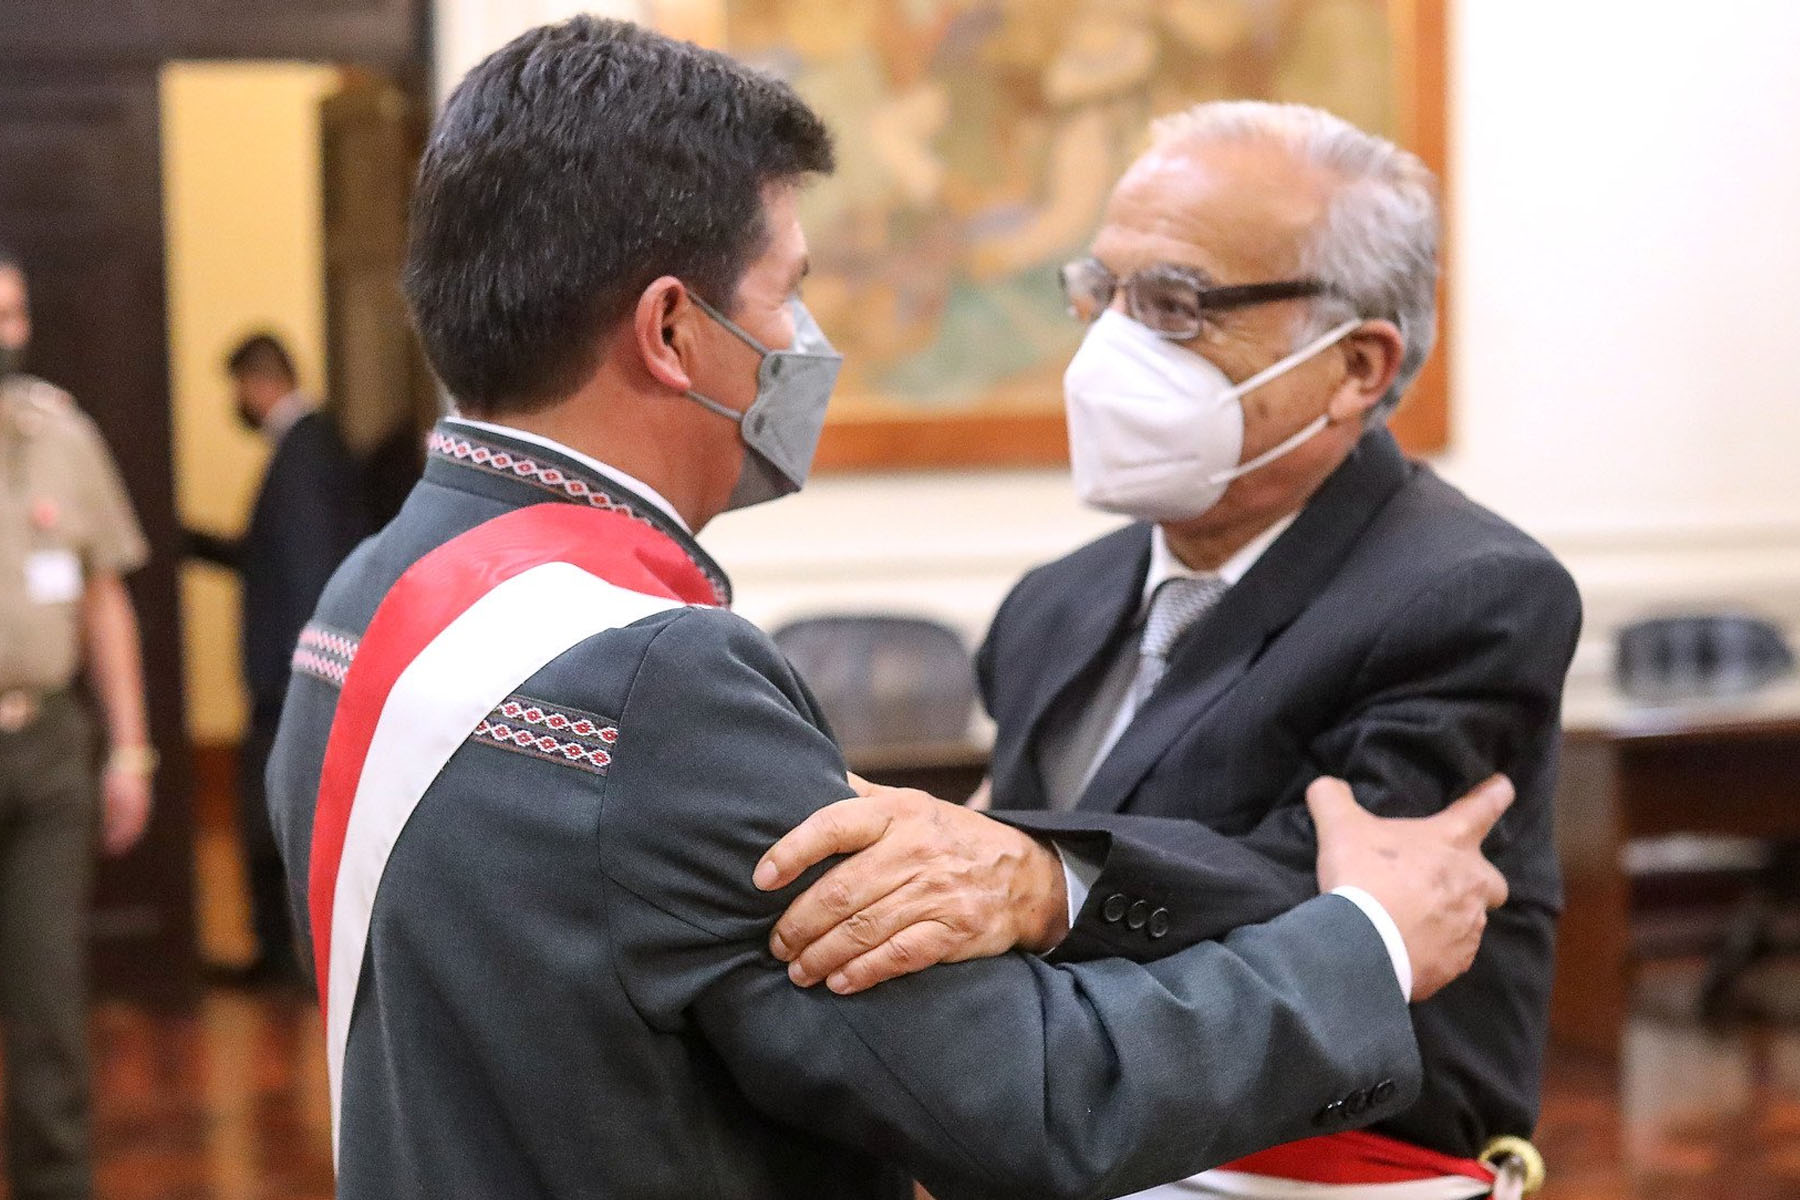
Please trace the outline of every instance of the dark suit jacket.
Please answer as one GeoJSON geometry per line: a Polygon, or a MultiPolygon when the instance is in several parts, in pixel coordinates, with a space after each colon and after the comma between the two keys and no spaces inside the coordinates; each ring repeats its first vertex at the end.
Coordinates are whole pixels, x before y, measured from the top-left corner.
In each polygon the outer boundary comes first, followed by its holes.
{"type": "Polygon", "coordinates": [[[274,450],[243,537],[233,540],[192,533],[189,542],[196,555],[239,572],[242,578],[242,667],[255,712],[272,713],[279,705],[287,687],[290,660],[300,632],[335,569],[369,530],[358,468],[327,415],[311,411],[295,422],[274,450]]]}
{"type": "MultiPolygon", "coordinates": [[[[774,919],[814,875],[778,895],[759,892],[749,880],[761,853],[810,812],[845,795],[844,763],[805,687],[764,634],[720,607],[666,611],[578,643],[518,689],[543,710],[585,714],[617,731],[604,774],[472,736],[450,758],[399,835],[377,893],[346,1057],[338,1194],[348,1200],[428,1197],[907,1198],[912,1174],[941,1197],[1105,1197],[1133,1191],[1304,1133],[1320,1107],[1357,1096],[1371,1120],[1404,1107],[1418,1086],[1413,1033],[1376,933],[1347,900],[1320,898],[1269,924],[1141,966],[1116,959],[1061,966],[1020,954],[938,968],[847,999],[793,987],[766,947],[774,919]]],[[[634,514],[726,589],[707,556],[656,508],[557,453],[450,424],[441,427],[425,476],[395,521],[347,560],[326,591],[288,697],[268,779],[274,821],[304,930],[314,803],[340,682],[379,601],[410,564],[443,542],[519,506],[576,501],[634,514]]]]}
{"type": "MultiPolygon", "coordinates": [[[[1560,883],[1551,832],[1561,689],[1579,630],[1580,602],[1571,578],[1542,546],[1402,456],[1387,431],[1372,431],[1240,582],[1173,649],[1167,675],[1097,772],[1073,813],[1008,813],[1020,825],[1070,836],[1105,867],[1061,956],[1156,953],[1155,931],[1188,942],[1265,920],[1316,894],[1314,832],[1302,800],[1306,784],[1322,773],[1348,778],[1363,806],[1383,815],[1428,815],[1496,770],[1513,777],[1519,797],[1484,847],[1511,885],[1511,901],[1493,916],[1472,972],[1413,1010],[1427,1072],[1420,1104],[1380,1129],[1443,1151],[1473,1155],[1496,1133],[1528,1134],[1536,1119],[1560,883]],[[1140,899],[1155,921],[1129,918],[1140,899]]],[[[1149,561],[1150,527],[1138,523],[1025,576],[1005,602],[977,659],[982,692],[998,727],[992,770],[996,808],[1034,810],[1047,806],[1035,756],[1056,715],[1081,706],[1134,622],[1149,561]]]]}

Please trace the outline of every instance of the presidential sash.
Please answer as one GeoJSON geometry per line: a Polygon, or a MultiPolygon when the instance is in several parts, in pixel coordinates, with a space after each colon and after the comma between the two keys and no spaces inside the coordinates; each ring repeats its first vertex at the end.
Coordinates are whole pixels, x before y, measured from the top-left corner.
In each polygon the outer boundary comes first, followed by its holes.
{"type": "Polygon", "coordinates": [[[391,853],[412,814],[448,760],[493,709],[545,665],[587,638],[675,608],[720,603],[714,587],[674,541],[652,525],[624,512],[553,503],[515,509],[433,549],[406,571],[382,599],[345,678],[324,755],[309,862],[309,914],[326,1039],[335,1161],[341,1142],[345,1054],[378,889],[391,853]]]}

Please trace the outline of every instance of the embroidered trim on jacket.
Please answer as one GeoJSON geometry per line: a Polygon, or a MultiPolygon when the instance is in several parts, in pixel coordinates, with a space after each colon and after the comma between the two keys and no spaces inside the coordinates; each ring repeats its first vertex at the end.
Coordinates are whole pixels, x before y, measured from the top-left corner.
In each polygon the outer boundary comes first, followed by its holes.
{"type": "Polygon", "coordinates": [[[555,706],[516,694],[501,703],[475,729],[471,741],[510,750],[604,776],[620,733],[616,725],[603,718],[564,706],[555,706]]]}
{"type": "Polygon", "coordinates": [[[341,688],[359,647],[359,640],[350,635],[316,623],[309,623],[302,631],[291,660],[292,669],[341,688]]]}
{"type": "Polygon", "coordinates": [[[428,439],[428,451],[504,476],[512,477],[603,510],[619,512],[653,525],[642,513],[608,495],[588,482],[558,467],[544,465],[520,454],[434,429],[428,439]]]}
{"type": "MultiPolygon", "coordinates": [[[[527,483],[565,499],[587,504],[600,510],[621,513],[666,534],[662,526],[633,506],[610,495],[594,482],[556,466],[543,464],[515,451],[437,429],[432,429],[426,446],[429,453],[497,475],[527,483]]],[[[690,556],[721,598],[730,595],[725,582],[713,569],[690,556]]]]}

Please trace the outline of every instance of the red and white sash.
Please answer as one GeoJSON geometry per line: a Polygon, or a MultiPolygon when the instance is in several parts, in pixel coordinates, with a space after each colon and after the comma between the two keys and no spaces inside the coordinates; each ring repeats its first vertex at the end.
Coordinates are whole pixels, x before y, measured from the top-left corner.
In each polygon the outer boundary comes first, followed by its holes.
{"type": "Polygon", "coordinates": [[[565,504],[542,504],[510,512],[445,543],[414,563],[381,601],[346,677],[326,747],[315,816],[309,875],[310,920],[327,1047],[334,1154],[340,1145],[345,1051],[377,892],[391,852],[427,788],[484,717],[543,666],[588,637],[673,608],[720,601],[711,583],[670,538],[627,514],[565,504]]]}
{"type": "Polygon", "coordinates": [[[1278,1146],[1184,1180],[1138,1193],[1126,1200],[1178,1200],[1182,1198],[1229,1198],[1233,1200],[1473,1200],[1496,1193],[1496,1172],[1485,1162],[1442,1154],[1369,1131],[1348,1131],[1278,1146]]]}

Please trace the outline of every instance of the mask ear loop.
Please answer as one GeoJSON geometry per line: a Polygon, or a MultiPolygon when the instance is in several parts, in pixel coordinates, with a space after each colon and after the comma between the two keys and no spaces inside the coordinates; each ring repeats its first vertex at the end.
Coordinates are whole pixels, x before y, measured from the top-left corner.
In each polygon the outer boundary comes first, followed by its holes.
{"type": "Polygon", "coordinates": [[[684,393],[685,396],[715,414],[741,425],[745,415],[695,391],[690,389],[684,393]]]}
{"type": "MultiPolygon", "coordinates": [[[[688,288],[688,296],[703,312],[766,359],[771,352],[755,338],[715,308],[696,292],[688,288]]],[[[713,413],[741,425],[745,415],[691,389],[683,393],[687,397],[713,413]]]]}
{"type": "Polygon", "coordinates": [[[711,318],[761,355],[766,357],[771,351],[740,326],[714,307],[696,292],[690,289],[687,294],[696,305],[711,318]]]}
{"type": "MultiPolygon", "coordinates": [[[[1334,344],[1363,323],[1362,317],[1348,320],[1232,389],[1233,398],[1237,399],[1299,365],[1334,344]]],[[[1274,447],[1245,463],[1213,474],[1207,478],[1208,485],[1226,483],[1248,474],[1290,452],[1325,429],[1329,423],[1328,413],[1320,416],[1274,447]]]]}
{"type": "Polygon", "coordinates": [[[1349,319],[1289,355],[1257,373],[1231,389],[1234,398],[1238,398],[1295,368],[1335,343],[1364,323],[1364,318],[1359,317],[1349,319]]]}

